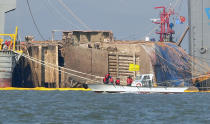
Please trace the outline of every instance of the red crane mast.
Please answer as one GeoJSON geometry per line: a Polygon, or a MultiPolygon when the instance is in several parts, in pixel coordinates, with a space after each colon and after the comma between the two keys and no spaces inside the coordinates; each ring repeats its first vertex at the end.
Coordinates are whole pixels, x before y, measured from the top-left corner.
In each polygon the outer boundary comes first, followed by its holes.
{"type": "Polygon", "coordinates": [[[168,41],[172,41],[173,39],[172,35],[175,33],[174,30],[173,31],[170,25],[170,16],[174,14],[174,10],[170,9],[169,10],[167,13],[166,8],[167,7],[161,6],[159,7],[155,7],[155,9],[163,9],[163,10],[160,14],[160,22],[154,22],[152,23],[159,24],[160,24],[160,30],[159,32],[155,32],[160,35],[160,40],[161,42],[168,41]]]}

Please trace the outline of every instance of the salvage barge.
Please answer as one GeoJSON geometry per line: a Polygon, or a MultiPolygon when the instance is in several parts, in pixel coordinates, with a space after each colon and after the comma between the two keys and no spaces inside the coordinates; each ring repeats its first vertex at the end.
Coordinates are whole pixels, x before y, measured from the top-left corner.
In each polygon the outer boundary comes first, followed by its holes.
{"type": "Polygon", "coordinates": [[[0,88],[5,87],[11,87],[12,85],[12,76],[13,70],[15,66],[16,62],[16,59],[15,59],[17,55],[14,52],[10,51],[0,51],[0,88]]]}
{"type": "MultiPolygon", "coordinates": [[[[12,87],[12,83],[13,71],[17,62],[19,58],[19,55],[12,51],[16,51],[17,46],[16,45],[16,40],[18,28],[16,26],[16,30],[14,34],[0,34],[0,36],[7,37],[11,38],[10,39],[10,41],[4,40],[5,39],[0,39],[0,88],[7,87],[12,87]]],[[[19,50],[18,52],[20,52],[19,50]]]]}

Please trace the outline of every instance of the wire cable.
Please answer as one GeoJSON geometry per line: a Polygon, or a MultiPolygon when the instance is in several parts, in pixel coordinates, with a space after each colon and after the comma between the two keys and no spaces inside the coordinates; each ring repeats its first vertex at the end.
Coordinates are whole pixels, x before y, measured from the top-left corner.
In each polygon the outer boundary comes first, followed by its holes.
{"type": "Polygon", "coordinates": [[[45,39],[41,33],[37,25],[33,16],[29,2],[29,0],[25,0],[27,1],[27,5],[31,16],[32,18],[33,24],[34,22],[35,27],[41,38],[41,39],[45,41],[45,39]]]}
{"type": "MultiPolygon", "coordinates": [[[[20,53],[13,51],[16,53],[34,62],[47,67],[48,68],[56,70],[72,76],[73,76],[86,80],[94,82],[98,82],[98,81],[90,79],[91,78],[87,78],[83,76],[79,76],[78,74],[74,74],[66,71],[60,70],[57,68],[61,66],[54,65],[49,63],[45,63],[44,61],[36,59],[37,58],[34,58],[22,53],[21,55],[20,53]]],[[[67,70],[69,70],[83,74],[86,74],[82,72],[77,71],[69,69],[67,70]]],[[[88,76],[89,75],[91,74],[87,74],[88,76]]]]}
{"type": "Polygon", "coordinates": [[[62,1],[64,0],[57,0],[67,11],[69,13],[81,24],[84,28],[89,29],[90,29],[87,24],[85,24],[73,11],[62,1]]]}
{"type": "Polygon", "coordinates": [[[47,0],[48,5],[50,5],[50,6],[57,14],[63,18],[65,22],[69,23],[73,28],[78,29],[80,28],[76,25],[75,27],[75,25],[71,20],[66,18],[67,17],[63,15],[57,7],[53,4],[52,0],[47,0]]]}

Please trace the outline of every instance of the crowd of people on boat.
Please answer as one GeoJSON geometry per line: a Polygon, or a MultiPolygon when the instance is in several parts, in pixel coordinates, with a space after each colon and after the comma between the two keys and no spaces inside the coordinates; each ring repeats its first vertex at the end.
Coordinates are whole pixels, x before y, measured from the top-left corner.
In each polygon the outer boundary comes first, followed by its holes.
{"type": "Polygon", "coordinates": [[[1,44],[0,48],[4,50],[8,50],[9,47],[13,48],[12,47],[11,41],[6,41],[8,40],[4,41],[0,41],[0,46],[1,44]]]}
{"type": "MultiPolygon", "coordinates": [[[[114,85],[120,85],[120,78],[116,78],[115,83],[114,80],[110,74],[111,73],[107,73],[104,78],[103,81],[104,84],[114,84],[112,85],[116,84],[114,85]]],[[[127,86],[131,86],[131,85],[133,81],[132,77],[130,76],[128,76],[127,81],[127,86]]]]}

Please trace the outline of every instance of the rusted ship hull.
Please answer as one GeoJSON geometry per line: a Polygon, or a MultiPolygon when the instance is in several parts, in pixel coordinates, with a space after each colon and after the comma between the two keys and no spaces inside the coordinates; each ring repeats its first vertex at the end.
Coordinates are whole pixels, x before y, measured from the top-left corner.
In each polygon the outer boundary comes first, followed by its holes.
{"type": "Polygon", "coordinates": [[[0,88],[7,87],[12,87],[12,76],[13,70],[16,64],[15,56],[16,56],[14,52],[10,51],[0,51],[0,88]]]}

